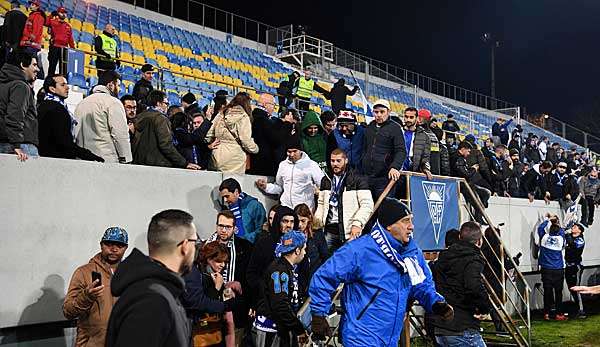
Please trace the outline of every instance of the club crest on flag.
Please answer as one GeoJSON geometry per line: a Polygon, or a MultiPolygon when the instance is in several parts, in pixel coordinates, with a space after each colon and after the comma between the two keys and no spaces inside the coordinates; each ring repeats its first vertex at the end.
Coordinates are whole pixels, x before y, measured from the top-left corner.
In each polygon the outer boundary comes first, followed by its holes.
{"type": "Polygon", "coordinates": [[[444,198],[446,183],[426,181],[421,181],[424,194],[428,205],[428,209],[434,233],[435,243],[439,244],[440,233],[441,229],[444,211],[444,198]]]}

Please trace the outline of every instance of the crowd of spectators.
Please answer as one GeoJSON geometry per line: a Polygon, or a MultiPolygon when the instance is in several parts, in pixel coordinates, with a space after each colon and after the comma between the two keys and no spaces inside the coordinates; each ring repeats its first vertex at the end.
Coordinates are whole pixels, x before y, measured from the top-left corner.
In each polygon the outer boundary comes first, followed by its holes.
{"type": "MultiPolygon", "coordinates": [[[[279,113],[275,112],[275,97],[263,93],[255,106],[245,91],[231,96],[223,89],[203,108],[192,92],[182,96],[180,105],[170,105],[166,93],[153,87],[154,66],[145,64],[132,94],[118,98],[121,77],[112,66],[114,57],[108,45],[114,28],[107,25],[96,48],[105,51],[106,59],[96,85],[71,113],[65,102],[70,92],[66,76],[54,73],[61,47],[73,43],[53,38],[51,69],[36,100],[32,86],[39,72],[35,49],[12,46],[0,71],[0,153],[16,154],[21,161],[38,156],[126,164],[206,170],[274,177],[274,182],[261,177],[254,182],[261,191],[280,200],[268,213],[258,199],[245,193],[237,180],[228,177],[219,187],[223,210],[217,216],[214,234],[199,247],[200,255],[195,262],[191,244],[200,245],[189,215],[181,211],[167,211],[154,217],[147,234],[152,262],[135,250],[124,267],[140,269],[137,275],[116,278],[111,293],[106,288],[128,245],[127,233],[119,228],[108,229],[101,241],[101,252],[74,274],[64,306],[65,317],[78,319],[78,340],[101,346],[119,345],[129,342],[128,337],[115,335],[126,324],[127,306],[145,304],[125,289],[146,274],[171,284],[162,306],[144,306],[149,316],[180,304],[185,310],[171,317],[174,321],[190,319],[195,345],[246,346],[252,340],[269,344],[282,329],[300,337],[306,332],[295,315],[300,303],[308,297],[310,280],[320,266],[343,245],[370,231],[369,220],[374,211],[374,203],[391,180],[402,182],[404,171],[422,174],[429,179],[436,175],[460,177],[475,191],[486,208],[490,195],[556,201],[565,208],[579,202],[582,206],[581,229],[593,223],[595,207],[600,203],[600,183],[597,169],[587,153],[565,148],[531,132],[525,138],[519,124],[510,132],[511,120],[499,118],[484,141],[470,134],[462,137],[459,126],[451,114],[440,126],[429,110],[407,107],[401,116],[393,118],[389,101],[381,99],[373,102],[373,121],[368,124],[359,123],[356,113],[346,107],[346,97],[357,92],[358,88],[349,89],[342,78],[327,92],[307,74],[292,73],[279,87],[279,113]],[[332,99],[332,110],[319,114],[310,108],[309,95],[315,90],[332,99]],[[173,251],[173,233],[163,232],[170,227],[186,227],[181,251],[173,251]],[[265,285],[265,277],[286,288],[285,295],[265,285]],[[184,285],[163,267],[186,276],[184,285]],[[116,296],[123,294],[109,323],[116,296]],[[298,111],[292,107],[295,97],[300,100],[298,111]],[[102,297],[103,307],[92,305],[102,297]],[[87,272],[98,273],[88,279],[87,272]]],[[[39,3],[31,1],[33,11],[25,28],[32,31],[21,46],[36,47],[39,3]]],[[[145,328],[149,341],[164,328],[148,318],[132,330],[145,328]]],[[[55,33],[63,32],[65,13],[60,8],[49,23],[55,33]]],[[[396,184],[388,195],[402,198],[406,195],[405,184],[396,184]]],[[[167,339],[176,346],[183,337],[175,330],[167,339]]],[[[465,194],[466,201],[475,206],[474,198],[465,194]]],[[[481,243],[478,235],[471,243],[481,243]]]]}

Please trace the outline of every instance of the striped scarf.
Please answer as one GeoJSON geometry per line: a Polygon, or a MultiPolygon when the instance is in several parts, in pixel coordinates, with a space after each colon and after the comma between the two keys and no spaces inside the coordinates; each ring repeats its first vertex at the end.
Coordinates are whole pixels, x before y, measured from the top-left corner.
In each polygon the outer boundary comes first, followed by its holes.
{"type": "Polygon", "coordinates": [[[412,285],[416,285],[423,282],[425,280],[425,276],[423,270],[419,264],[417,259],[410,257],[401,258],[401,257],[397,250],[392,247],[390,243],[383,227],[377,221],[370,234],[386,258],[399,269],[401,273],[409,275],[412,285]]]}
{"type": "Polygon", "coordinates": [[[236,227],[236,234],[238,237],[242,237],[245,235],[245,231],[243,221],[241,207],[241,202],[246,196],[246,194],[242,192],[239,196],[238,200],[233,204],[229,205],[229,210],[234,214],[236,227]]]}
{"type": "MultiPolygon", "coordinates": [[[[228,263],[226,263],[221,272],[225,283],[231,282],[235,281],[236,259],[235,241],[235,237],[233,235],[231,238],[225,245],[227,247],[229,254],[229,258],[228,263]]],[[[209,239],[208,241],[211,242],[219,240],[218,233],[215,232],[209,239]]]]}

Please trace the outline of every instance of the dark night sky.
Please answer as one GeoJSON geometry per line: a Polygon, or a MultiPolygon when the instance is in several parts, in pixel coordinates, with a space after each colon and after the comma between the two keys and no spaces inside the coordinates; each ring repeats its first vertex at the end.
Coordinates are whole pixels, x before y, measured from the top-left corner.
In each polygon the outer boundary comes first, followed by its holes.
{"type": "Polygon", "coordinates": [[[451,83],[490,95],[490,51],[480,39],[482,32],[492,32],[502,43],[496,54],[497,97],[525,107],[529,113],[542,112],[569,121],[578,107],[591,108],[599,95],[600,68],[598,64],[600,28],[600,0],[513,0],[391,1],[376,0],[356,1],[303,0],[301,6],[290,6],[293,2],[265,0],[259,1],[200,0],[207,4],[276,26],[291,24],[308,25],[310,34],[332,42],[336,46],[359,53],[451,83]],[[279,11],[285,5],[287,11],[279,11]]]}

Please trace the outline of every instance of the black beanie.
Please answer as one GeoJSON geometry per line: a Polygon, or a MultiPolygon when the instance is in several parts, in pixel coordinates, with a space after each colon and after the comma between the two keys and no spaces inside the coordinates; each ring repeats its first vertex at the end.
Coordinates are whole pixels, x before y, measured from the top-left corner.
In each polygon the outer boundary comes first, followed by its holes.
{"type": "Polygon", "coordinates": [[[188,104],[193,104],[195,101],[196,103],[196,98],[194,94],[190,92],[188,92],[181,98],[182,102],[186,102],[188,104]]]}
{"type": "Polygon", "coordinates": [[[291,135],[287,140],[285,146],[285,150],[293,149],[302,150],[302,144],[299,136],[297,135],[291,135]]]}
{"type": "Polygon", "coordinates": [[[393,224],[412,213],[409,208],[402,202],[396,199],[392,198],[386,197],[379,206],[377,218],[381,226],[385,228],[393,224]]]}

